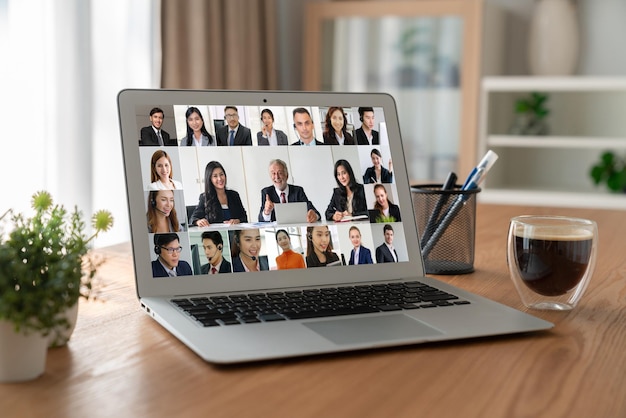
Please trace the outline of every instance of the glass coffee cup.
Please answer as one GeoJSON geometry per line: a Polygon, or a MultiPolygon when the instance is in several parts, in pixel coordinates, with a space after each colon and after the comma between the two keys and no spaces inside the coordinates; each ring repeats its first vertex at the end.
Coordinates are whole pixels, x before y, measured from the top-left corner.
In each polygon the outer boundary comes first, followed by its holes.
{"type": "Polygon", "coordinates": [[[595,266],[598,241],[597,224],[592,220],[559,216],[541,216],[527,215],[512,218],[510,222],[507,245],[507,259],[510,275],[525,306],[530,308],[552,310],[570,310],[576,306],[583,294],[592,276],[595,266]]]}

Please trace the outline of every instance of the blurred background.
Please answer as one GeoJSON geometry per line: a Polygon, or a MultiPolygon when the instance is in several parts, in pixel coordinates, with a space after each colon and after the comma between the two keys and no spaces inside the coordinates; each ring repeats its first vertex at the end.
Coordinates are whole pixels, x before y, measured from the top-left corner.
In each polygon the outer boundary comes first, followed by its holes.
{"type": "MultiPolygon", "coordinates": [[[[473,29],[481,44],[472,53],[477,74],[458,81],[468,58],[462,52],[468,23],[453,18],[435,23],[428,15],[419,24],[388,9],[397,20],[397,40],[390,40],[400,54],[417,53],[412,67],[423,65],[419,53],[437,51],[439,59],[427,61],[438,69],[435,76],[421,82],[415,75],[400,76],[391,84],[387,67],[367,65],[374,60],[384,62],[390,49],[383,42],[389,35],[385,21],[353,20],[343,15],[335,23],[312,15],[308,4],[334,4],[329,0],[55,0],[0,0],[0,124],[4,131],[2,143],[6,145],[3,196],[0,200],[0,213],[7,209],[28,210],[32,193],[43,188],[50,191],[59,203],[79,206],[86,214],[101,208],[111,210],[116,218],[115,230],[103,235],[96,244],[100,246],[129,240],[129,233],[116,100],[121,88],[269,89],[292,90],[317,88],[357,91],[390,91],[403,107],[400,122],[408,154],[411,180],[441,180],[442,174],[458,166],[458,155],[438,152],[436,147],[459,149],[464,139],[462,122],[434,126],[425,134],[407,124],[419,107],[438,99],[443,111],[437,118],[457,119],[462,110],[472,117],[469,134],[475,145],[479,115],[478,93],[481,78],[488,76],[525,76],[533,74],[528,57],[533,15],[540,2],[561,0],[461,0],[480,12],[473,29]],[[464,82],[473,92],[469,105],[449,90],[437,99],[408,97],[402,82],[422,94],[425,88],[456,88],[464,82]],[[320,58],[318,77],[304,67],[320,58]],[[423,139],[441,132],[447,126],[444,137],[423,139]],[[322,39],[306,39],[309,33],[321,34],[322,39]],[[366,63],[355,65],[356,60],[366,56],[366,63]]],[[[626,3],[622,0],[570,0],[576,11],[576,60],[570,76],[626,76],[626,51],[620,43],[626,38],[626,3]]],[[[368,1],[350,2],[355,11],[368,9],[368,1]]],[[[416,6],[450,0],[405,1],[416,6]]]]}

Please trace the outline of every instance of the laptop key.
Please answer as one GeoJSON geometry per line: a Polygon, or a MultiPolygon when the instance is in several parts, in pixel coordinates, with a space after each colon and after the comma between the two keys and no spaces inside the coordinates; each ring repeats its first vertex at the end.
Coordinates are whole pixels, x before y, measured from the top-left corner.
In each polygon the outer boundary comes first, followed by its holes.
{"type": "Polygon", "coordinates": [[[204,320],[200,320],[199,322],[205,327],[220,326],[220,324],[215,320],[211,319],[208,319],[204,320]]]}
{"type": "Polygon", "coordinates": [[[238,325],[242,323],[240,322],[239,321],[239,320],[232,318],[234,319],[221,319],[222,323],[225,325],[238,325]]]}
{"type": "Polygon", "coordinates": [[[285,318],[278,314],[273,313],[269,314],[262,314],[258,315],[258,318],[263,321],[266,322],[280,321],[285,320],[285,318]]]}
{"type": "Polygon", "coordinates": [[[385,312],[389,311],[393,311],[402,310],[402,309],[400,306],[396,305],[382,305],[378,306],[378,309],[385,312]]]}

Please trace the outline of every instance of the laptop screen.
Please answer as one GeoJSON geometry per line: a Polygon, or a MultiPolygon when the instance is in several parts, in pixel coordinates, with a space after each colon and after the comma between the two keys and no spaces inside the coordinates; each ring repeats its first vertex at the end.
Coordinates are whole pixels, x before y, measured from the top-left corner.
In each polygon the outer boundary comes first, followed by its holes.
{"type": "Polygon", "coordinates": [[[387,279],[408,274],[421,275],[422,271],[409,188],[394,102],[389,95],[378,94],[125,90],[118,96],[137,283],[150,294],[191,293],[212,290],[231,290],[321,283],[348,282],[357,279],[387,279]],[[306,207],[301,220],[276,217],[277,206],[301,201],[306,207]]]}

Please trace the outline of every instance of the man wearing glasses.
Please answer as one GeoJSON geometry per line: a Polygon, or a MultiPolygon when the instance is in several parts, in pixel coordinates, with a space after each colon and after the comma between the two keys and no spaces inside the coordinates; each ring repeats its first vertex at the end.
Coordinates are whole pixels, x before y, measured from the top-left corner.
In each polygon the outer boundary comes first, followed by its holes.
{"type": "Polygon", "coordinates": [[[218,129],[216,134],[219,147],[220,146],[252,146],[251,132],[250,129],[240,124],[239,121],[238,109],[234,106],[226,106],[224,109],[224,116],[227,124],[219,128],[218,129]]]}
{"type": "Polygon", "coordinates": [[[167,233],[163,234],[154,234],[154,252],[158,256],[156,260],[152,261],[152,267],[153,277],[173,277],[189,275],[193,275],[191,267],[187,262],[179,259],[182,249],[178,235],[175,233],[167,233]]]}

